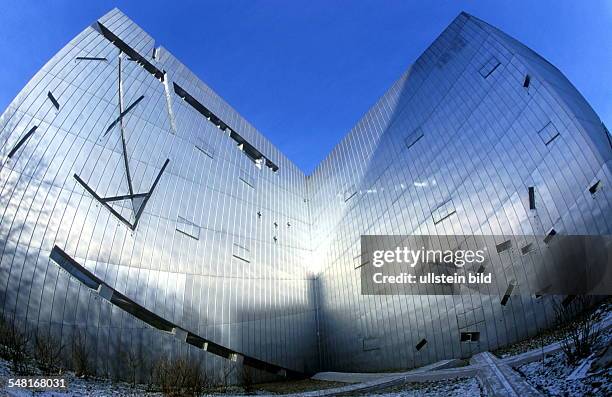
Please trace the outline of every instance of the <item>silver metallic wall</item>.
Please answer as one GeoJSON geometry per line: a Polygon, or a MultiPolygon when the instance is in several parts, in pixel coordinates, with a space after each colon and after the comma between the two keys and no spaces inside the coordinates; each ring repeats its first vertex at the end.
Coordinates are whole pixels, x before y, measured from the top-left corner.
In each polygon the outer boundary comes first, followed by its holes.
{"type": "Polygon", "coordinates": [[[325,159],[310,178],[312,235],[316,268],[321,271],[317,279],[321,368],[342,371],[371,371],[418,366],[446,358],[466,356],[481,350],[489,350],[527,337],[552,324],[551,296],[540,299],[520,293],[520,286],[503,306],[504,288],[495,296],[361,296],[360,291],[360,235],[386,234],[546,235],[553,227],[558,234],[610,234],[612,230],[610,172],[612,153],[608,134],[588,104],[558,70],[529,49],[484,22],[461,13],[325,159]],[[479,332],[479,341],[461,341],[461,332],[479,332]],[[534,188],[536,209],[529,209],[529,186],[534,188]],[[599,181],[594,194],[588,191],[599,181]]]}
{"type": "Polygon", "coordinates": [[[132,350],[152,361],[156,356],[171,357],[188,352],[203,359],[211,373],[223,371],[227,360],[181,341],[186,331],[241,354],[294,371],[312,371],[316,365],[316,346],[313,280],[306,266],[309,253],[309,229],[305,175],[257,131],[165,49],[155,47],[154,40],[118,10],[113,10],[70,42],[37,73],[4,113],[0,122],[0,312],[58,337],[69,347],[76,333],[85,334],[100,372],[111,371],[119,359],[118,352],[132,350]],[[179,335],[154,329],[106,300],[49,259],[55,245],[113,289],[176,326],[179,335]],[[132,231],[144,196],[104,203],[87,191],[76,175],[101,198],[130,195],[129,181],[134,195],[149,192],[157,177],[161,176],[132,231]],[[175,84],[190,95],[191,104],[176,93],[175,84]],[[114,44],[105,28],[119,39],[114,44]]]}
{"type": "Polygon", "coordinates": [[[117,9],[112,11],[71,41],[37,73],[0,118],[0,310],[4,317],[62,339],[67,346],[79,335],[86,339],[99,373],[115,372],[127,351],[151,363],[156,357],[198,357],[211,374],[221,373],[229,361],[242,362],[273,373],[308,372],[325,369],[357,371],[410,367],[500,346],[532,334],[551,323],[550,299],[516,295],[503,307],[495,296],[360,296],[359,237],[364,234],[546,234],[552,227],[560,234],[610,234],[610,141],[597,116],[561,73],[526,47],[471,16],[461,14],[377,103],[308,178],[204,83],[117,9]],[[480,342],[460,342],[460,331],[481,331],[480,342]],[[527,191],[534,186],[537,208],[530,210],[527,191]],[[434,225],[434,218],[440,211],[451,215],[434,225]],[[418,350],[414,346],[425,337],[427,343],[418,350]],[[588,189],[601,180],[594,194],[588,189]]]}

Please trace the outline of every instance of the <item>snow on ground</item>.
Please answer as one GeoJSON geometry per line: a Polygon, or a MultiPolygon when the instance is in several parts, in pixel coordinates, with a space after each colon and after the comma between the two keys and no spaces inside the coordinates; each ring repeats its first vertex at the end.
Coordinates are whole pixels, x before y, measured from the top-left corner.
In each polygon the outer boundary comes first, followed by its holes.
{"type": "Polygon", "coordinates": [[[58,390],[34,391],[28,389],[12,388],[8,388],[8,379],[13,375],[11,371],[10,364],[6,360],[0,359],[0,396],[19,397],[27,397],[31,396],[40,397],[99,397],[114,396],[121,397],[144,396],[163,396],[159,393],[151,393],[142,388],[135,388],[128,384],[98,379],[83,379],[75,377],[74,373],[68,372],[63,375],[67,380],[68,386],[67,390],[56,389],[58,390]]]}
{"type": "MultiPolygon", "coordinates": [[[[567,363],[563,352],[559,352],[547,357],[545,361],[537,361],[523,365],[518,367],[517,370],[527,381],[545,395],[569,397],[590,396],[612,396],[612,368],[607,368],[593,374],[588,374],[584,379],[568,380],[566,379],[577,367],[580,363],[576,366],[572,366],[567,363]]],[[[612,343],[612,334],[608,332],[603,335],[597,345],[596,350],[604,348],[612,343]]]]}
{"type": "Polygon", "coordinates": [[[370,395],[380,397],[419,397],[423,396],[440,397],[463,397],[467,396],[474,397],[486,395],[483,388],[475,377],[469,378],[462,378],[439,381],[412,383],[405,384],[365,393],[361,393],[349,394],[352,396],[363,396],[370,395]]]}

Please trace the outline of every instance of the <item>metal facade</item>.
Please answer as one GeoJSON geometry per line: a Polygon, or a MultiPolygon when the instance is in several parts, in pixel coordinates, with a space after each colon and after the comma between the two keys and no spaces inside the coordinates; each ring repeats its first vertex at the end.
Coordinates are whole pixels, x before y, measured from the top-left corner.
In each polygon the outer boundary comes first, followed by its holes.
{"type": "Polygon", "coordinates": [[[459,15],[328,156],[308,177],[196,76],[117,9],[113,10],[70,42],[37,73],[0,118],[0,310],[5,317],[71,343],[78,337],[87,341],[98,373],[115,372],[127,351],[150,362],[159,357],[200,357],[209,373],[221,373],[232,360],[279,374],[322,370],[370,371],[413,366],[501,346],[531,335],[551,324],[550,299],[514,294],[505,305],[492,296],[361,296],[359,286],[359,236],[365,234],[545,234],[552,228],[566,234],[611,234],[610,161],[612,154],[608,133],[588,104],[558,70],[529,49],[494,28],[466,14],[459,15]],[[461,341],[461,332],[480,332],[478,341],[461,341]],[[449,215],[437,223],[432,215],[442,207],[449,215]]]}

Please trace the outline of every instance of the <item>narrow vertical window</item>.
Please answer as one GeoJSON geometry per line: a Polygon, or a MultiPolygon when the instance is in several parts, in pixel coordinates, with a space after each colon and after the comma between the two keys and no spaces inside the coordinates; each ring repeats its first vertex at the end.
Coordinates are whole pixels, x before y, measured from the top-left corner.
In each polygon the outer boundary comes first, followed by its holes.
{"type": "Polygon", "coordinates": [[[510,283],[507,288],[500,302],[501,305],[504,306],[506,305],[511,296],[512,292],[514,288],[514,283],[510,283]]]}
{"type": "Polygon", "coordinates": [[[524,78],[523,86],[524,88],[528,88],[529,87],[531,78],[529,74],[526,74],[524,78]]]}
{"type": "Polygon", "coordinates": [[[532,210],[536,209],[535,200],[535,187],[531,186],[529,188],[528,186],[529,205],[529,209],[532,210]]]}

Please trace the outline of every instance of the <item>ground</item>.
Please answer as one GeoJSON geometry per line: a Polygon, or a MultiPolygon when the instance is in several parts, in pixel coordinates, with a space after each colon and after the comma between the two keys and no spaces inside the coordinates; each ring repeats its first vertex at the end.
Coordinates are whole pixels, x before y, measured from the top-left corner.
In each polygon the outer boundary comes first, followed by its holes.
{"type": "Polygon", "coordinates": [[[433,396],[456,397],[463,397],[468,396],[472,397],[485,396],[484,391],[477,378],[461,378],[457,379],[431,382],[411,383],[391,387],[366,393],[361,393],[347,394],[351,396],[366,396],[371,395],[379,397],[410,397],[433,396]]]}
{"type": "MultiPolygon", "coordinates": [[[[567,378],[577,366],[572,366],[567,363],[563,353],[559,352],[548,357],[543,361],[537,361],[520,366],[516,369],[528,382],[545,395],[569,397],[578,396],[612,396],[612,368],[608,367],[603,369],[597,373],[589,375],[582,379],[568,380],[567,378]]],[[[608,332],[602,336],[596,347],[596,350],[604,349],[612,344],[612,335],[608,332]]]]}

